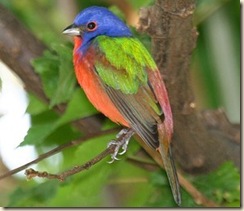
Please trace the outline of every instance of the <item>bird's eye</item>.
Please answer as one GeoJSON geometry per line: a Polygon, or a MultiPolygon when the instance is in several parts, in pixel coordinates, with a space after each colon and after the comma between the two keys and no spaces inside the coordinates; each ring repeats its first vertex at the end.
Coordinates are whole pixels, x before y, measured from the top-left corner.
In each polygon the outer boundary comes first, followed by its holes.
{"type": "Polygon", "coordinates": [[[97,28],[97,24],[94,22],[89,22],[87,25],[87,30],[89,31],[93,31],[97,28]]]}

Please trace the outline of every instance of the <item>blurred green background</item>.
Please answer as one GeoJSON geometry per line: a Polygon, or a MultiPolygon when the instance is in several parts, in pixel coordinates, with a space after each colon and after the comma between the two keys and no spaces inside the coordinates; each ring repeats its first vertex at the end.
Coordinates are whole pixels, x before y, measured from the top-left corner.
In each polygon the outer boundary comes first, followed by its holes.
{"type": "MultiPolygon", "coordinates": [[[[82,91],[76,85],[71,61],[72,47],[70,40],[60,32],[72,22],[74,17],[80,10],[92,5],[99,5],[107,7],[124,19],[131,25],[135,25],[137,21],[138,10],[142,7],[153,4],[152,0],[123,1],[119,0],[93,0],[89,1],[67,0],[37,0],[33,1],[27,0],[0,0],[1,3],[11,10],[26,27],[30,30],[52,50],[41,57],[32,62],[36,72],[41,76],[46,95],[52,99],[51,105],[45,105],[34,96],[29,93],[29,105],[26,111],[31,115],[32,125],[22,145],[34,145],[39,155],[56,146],[82,136],[80,132],[70,126],[71,121],[98,113],[87,100],[82,91]],[[68,109],[62,117],[54,113],[50,107],[61,102],[68,102],[68,109]]],[[[38,179],[28,181],[15,177],[7,190],[0,193],[0,205],[14,207],[108,207],[112,206],[127,207],[175,207],[165,173],[155,167],[153,172],[128,162],[126,158],[134,158],[135,153],[139,151],[139,145],[133,140],[125,156],[121,156],[121,161],[108,165],[105,160],[86,171],[71,177],[63,183],[38,179]]],[[[224,108],[230,120],[235,123],[240,123],[240,5],[239,1],[223,0],[198,0],[194,19],[199,35],[196,48],[193,53],[191,66],[192,84],[194,88],[197,105],[199,109],[212,108],[224,108]]],[[[222,206],[240,206],[240,174],[231,163],[226,163],[214,172],[196,177],[188,175],[188,179],[208,197],[222,206]]],[[[54,173],[59,172],[90,159],[104,149],[108,141],[114,138],[115,133],[92,139],[77,147],[67,149],[54,158],[50,158],[38,164],[38,170],[46,170],[54,173]]],[[[198,207],[188,193],[182,190],[183,200],[182,206],[189,207],[198,207]]],[[[107,119],[103,123],[103,129],[114,128],[114,124],[107,119]]],[[[146,35],[140,35],[141,40],[150,48],[148,44],[150,40],[146,35]]],[[[146,162],[152,162],[148,157],[146,162]]]]}

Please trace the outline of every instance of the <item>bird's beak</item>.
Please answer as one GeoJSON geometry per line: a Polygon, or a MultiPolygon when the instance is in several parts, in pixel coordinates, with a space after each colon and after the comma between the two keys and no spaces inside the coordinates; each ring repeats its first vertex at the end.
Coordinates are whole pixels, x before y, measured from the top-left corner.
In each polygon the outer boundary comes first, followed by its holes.
{"type": "Polygon", "coordinates": [[[75,36],[80,36],[82,35],[84,31],[84,27],[81,26],[81,27],[74,24],[73,24],[69,26],[64,29],[62,33],[66,35],[75,36]]]}

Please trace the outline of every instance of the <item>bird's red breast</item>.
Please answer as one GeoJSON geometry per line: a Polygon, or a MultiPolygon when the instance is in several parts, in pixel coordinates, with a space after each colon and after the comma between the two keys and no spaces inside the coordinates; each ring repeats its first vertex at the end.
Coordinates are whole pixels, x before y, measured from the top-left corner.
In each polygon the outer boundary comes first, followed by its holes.
{"type": "Polygon", "coordinates": [[[78,50],[82,43],[82,39],[79,37],[75,37],[74,40],[74,49],[73,54],[75,73],[78,81],[80,85],[83,89],[90,102],[92,103],[95,108],[101,112],[110,119],[115,122],[125,126],[129,127],[128,123],[127,122],[117,109],[108,96],[104,90],[104,89],[101,84],[98,77],[93,69],[93,60],[95,55],[90,52],[83,56],[81,56],[81,54],[78,50]]]}

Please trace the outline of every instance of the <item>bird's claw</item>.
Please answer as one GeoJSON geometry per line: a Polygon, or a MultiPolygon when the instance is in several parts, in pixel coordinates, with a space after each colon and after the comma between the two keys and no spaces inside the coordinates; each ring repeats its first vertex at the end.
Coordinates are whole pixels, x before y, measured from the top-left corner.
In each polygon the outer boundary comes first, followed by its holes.
{"type": "Polygon", "coordinates": [[[114,162],[115,160],[119,160],[121,159],[117,158],[118,153],[120,155],[119,151],[121,147],[124,147],[120,144],[122,143],[120,143],[115,140],[111,140],[113,141],[109,142],[107,147],[110,147],[112,145],[116,145],[115,149],[113,154],[111,154],[111,161],[107,162],[110,164],[114,162]]]}
{"type": "Polygon", "coordinates": [[[112,163],[116,160],[120,160],[120,159],[116,157],[118,153],[118,151],[116,155],[115,153],[111,155],[111,161],[106,162],[110,164],[112,163]]]}
{"type": "Polygon", "coordinates": [[[126,140],[126,141],[122,146],[123,151],[117,154],[122,155],[125,153],[126,153],[128,147],[129,139],[126,140]]]}
{"type": "Polygon", "coordinates": [[[122,137],[122,141],[111,140],[113,141],[109,142],[107,147],[110,147],[112,145],[116,145],[115,149],[113,154],[111,154],[111,158],[112,160],[108,162],[110,164],[114,162],[116,160],[120,160],[117,157],[117,155],[122,155],[127,151],[128,145],[130,139],[133,134],[133,132],[128,135],[130,136],[126,137],[126,135],[128,131],[127,129],[124,129],[120,131],[116,136],[117,140],[118,139],[122,137]],[[122,148],[123,151],[119,153],[119,150],[122,148]],[[123,137],[121,136],[125,136],[123,137]]]}

